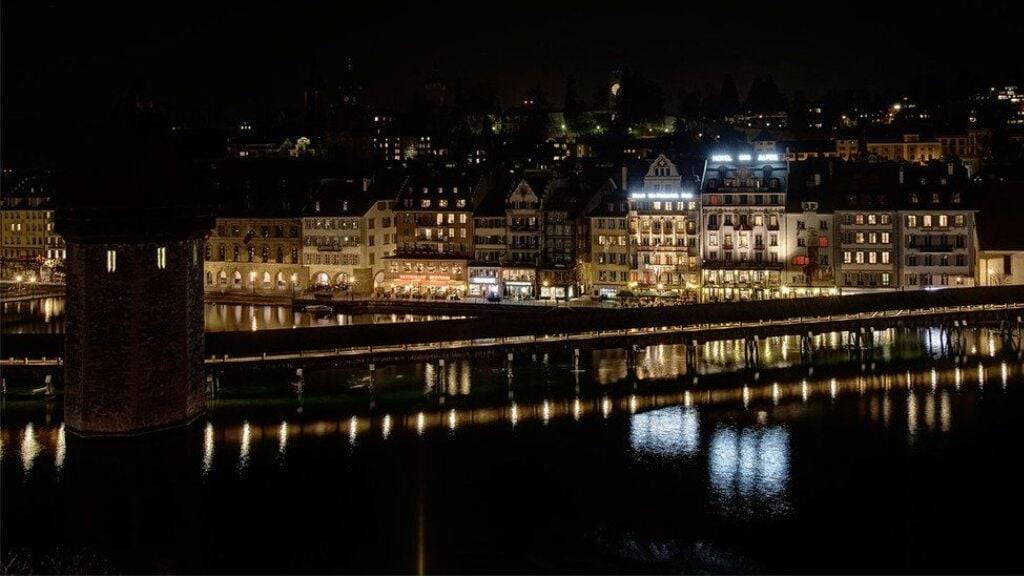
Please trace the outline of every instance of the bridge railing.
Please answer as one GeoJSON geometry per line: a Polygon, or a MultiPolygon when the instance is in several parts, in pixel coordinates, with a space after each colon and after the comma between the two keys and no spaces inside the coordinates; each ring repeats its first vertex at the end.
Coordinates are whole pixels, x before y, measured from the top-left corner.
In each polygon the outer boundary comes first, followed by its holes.
{"type": "MultiPolygon", "coordinates": [[[[1003,286],[927,291],[914,291],[823,297],[622,309],[556,307],[541,314],[512,314],[499,317],[474,318],[402,323],[315,327],[273,330],[206,333],[205,352],[206,356],[276,354],[343,348],[422,344],[434,342],[565,334],[638,328],[681,327],[714,324],[749,323],[787,320],[797,318],[823,318],[852,314],[1024,303],[1024,286],[1003,286]]],[[[63,355],[63,336],[59,334],[21,334],[2,336],[2,358],[54,357],[63,355]]]]}

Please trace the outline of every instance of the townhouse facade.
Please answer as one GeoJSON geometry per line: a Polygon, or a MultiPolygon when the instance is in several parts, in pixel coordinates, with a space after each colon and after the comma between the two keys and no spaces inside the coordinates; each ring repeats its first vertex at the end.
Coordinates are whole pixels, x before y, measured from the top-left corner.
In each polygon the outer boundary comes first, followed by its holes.
{"type": "Polygon", "coordinates": [[[788,166],[774,153],[753,154],[740,152],[735,158],[730,154],[714,155],[706,166],[701,191],[701,221],[705,242],[702,248],[701,292],[703,301],[778,298],[781,294],[785,252],[781,243],[784,230],[788,166]]]}
{"type": "Polygon", "coordinates": [[[700,201],[691,182],[684,184],[676,166],[666,155],[661,154],[651,164],[644,176],[642,190],[629,192],[629,226],[633,271],[631,279],[641,290],[653,288],[659,292],[667,291],[696,298],[700,274],[700,247],[698,229],[700,225],[700,201]]]}

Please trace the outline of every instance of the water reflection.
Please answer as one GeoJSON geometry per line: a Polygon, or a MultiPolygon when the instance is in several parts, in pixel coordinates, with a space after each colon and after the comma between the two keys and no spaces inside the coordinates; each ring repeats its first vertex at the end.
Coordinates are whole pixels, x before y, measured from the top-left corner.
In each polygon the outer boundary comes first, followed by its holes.
{"type": "Polygon", "coordinates": [[[699,422],[697,410],[691,407],[675,406],[634,415],[630,417],[630,444],[637,452],[647,452],[663,456],[670,456],[682,454],[691,455],[697,452],[699,445],[699,422]]]}
{"type": "Polygon", "coordinates": [[[749,504],[755,499],[774,513],[779,513],[789,506],[785,498],[789,476],[789,433],[784,427],[774,426],[763,428],[746,428],[738,430],[730,426],[718,425],[713,431],[708,450],[708,471],[711,487],[725,508],[741,504],[749,504]]]}
{"type": "MultiPolygon", "coordinates": [[[[317,315],[294,309],[289,305],[262,305],[206,303],[205,308],[205,327],[208,332],[235,331],[253,331],[269,329],[288,329],[298,327],[331,326],[441,320],[458,316],[384,313],[369,313],[317,315]]],[[[64,333],[65,299],[61,297],[51,297],[36,300],[2,303],[3,320],[2,333],[64,333]]]]}

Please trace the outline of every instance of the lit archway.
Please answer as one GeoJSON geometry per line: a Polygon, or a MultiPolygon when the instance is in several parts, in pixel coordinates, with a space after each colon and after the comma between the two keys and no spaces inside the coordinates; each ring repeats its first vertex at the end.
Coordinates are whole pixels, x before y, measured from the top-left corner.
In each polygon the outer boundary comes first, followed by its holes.
{"type": "Polygon", "coordinates": [[[240,271],[236,270],[233,275],[233,286],[236,288],[242,288],[242,275],[240,271]]]}
{"type": "Polygon", "coordinates": [[[329,275],[325,272],[319,272],[314,278],[314,284],[317,286],[330,286],[330,279],[329,275]]]}
{"type": "Polygon", "coordinates": [[[287,288],[287,283],[284,276],[283,272],[278,272],[276,276],[276,286],[278,290],[283,290],[287,288]]]}

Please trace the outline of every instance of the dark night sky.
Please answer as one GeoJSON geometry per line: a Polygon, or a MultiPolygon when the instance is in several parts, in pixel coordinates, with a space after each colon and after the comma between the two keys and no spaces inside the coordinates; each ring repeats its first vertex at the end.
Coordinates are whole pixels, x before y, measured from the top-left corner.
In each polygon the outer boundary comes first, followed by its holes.
{"type": "Polygon", "coordinates": [[[236,117],[298,104],[314,53],[328,82],[336,79],[345,55],[352,54],[371,99],[389,107],[397,104],[437,66],[446,79],[490,80],[506,105],[522,97],[532,85],[540,86],[559,104],[565,76],[575,75],[588,102],[613,67],[635,68],[663,85],[672,110],[680,88],[718,88],[723,72],[733,72],[743,93],[754,75],[772,73],[783,91],[817,94],[831,87],[891,91],[903,88],[914,75],[948,76],[967,70],[996,83],[1020,77],[1024,14],[1019,2],[958,3],[945,9],[937,2],[710,3],[702,8],[681,2],[632,3],[554,2],[419,2],[406,6],[399,2],[289,2],[236,4],[172,2],[57,2],[6,0],[2,4],[2,104],[4,152],[34,150],[72,127],[104,117],[115,95],[131,91],[134,85],[175,111],[191,113],[214,110],[236,117]]]}

